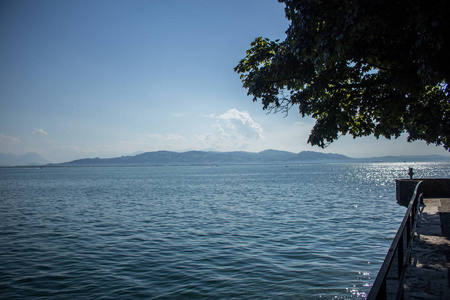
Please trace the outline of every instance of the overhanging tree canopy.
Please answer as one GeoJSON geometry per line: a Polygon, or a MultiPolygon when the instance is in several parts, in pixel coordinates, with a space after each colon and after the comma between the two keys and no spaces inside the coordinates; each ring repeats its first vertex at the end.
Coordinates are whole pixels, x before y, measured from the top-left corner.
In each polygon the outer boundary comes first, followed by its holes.
{"type": "Polygon", "coordinates": [[[258,36],[252,43],[245,58],[234,68],[240,74],[244,86],[255,102],[260,98],[264,108],[270,111],[287,110],[298,104],[301,116],[310,115],[317,120],[308,139],[309,144],[325,147],[341,135],[350,134],[355,138],[372,134],[376,137],[397,138],[404,132],[408,133],[408,141],[421,140],[450,149],[450,102],[448,82],[450,78],[450,5],[447,0],[397,0],[278,0],[286,5],[285,12],[290,23],[285,41],[272,41],[258,36]]]}

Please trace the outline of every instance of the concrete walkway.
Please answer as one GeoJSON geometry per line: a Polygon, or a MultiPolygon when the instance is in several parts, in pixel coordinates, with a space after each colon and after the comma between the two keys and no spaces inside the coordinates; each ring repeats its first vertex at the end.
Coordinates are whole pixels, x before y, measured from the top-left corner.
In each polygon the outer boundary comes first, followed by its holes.
{"type": "Polygon", "coordinates": [[[424,206],[420,208],[420,213],[413,246],[411,264],[407,270],[405,282],[405,299],[450,299],[450,198],[441,198],[439,199],[424,199],[424,206]]]}

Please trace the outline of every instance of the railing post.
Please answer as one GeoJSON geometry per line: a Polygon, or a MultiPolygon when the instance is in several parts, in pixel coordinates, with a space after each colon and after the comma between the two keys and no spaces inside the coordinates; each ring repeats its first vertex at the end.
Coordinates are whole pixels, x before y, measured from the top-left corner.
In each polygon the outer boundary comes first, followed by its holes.
{"type": "Polygon", "coordinates": [[[406,227],[407,231],[407,244],[406,246],[408,247],[410,243],[411,235],[411,229],[413,224],[411,223],[414,221],[414,217],[412,211],[411,212],[409,216],[407,224],[407,229],[406,227]]]}

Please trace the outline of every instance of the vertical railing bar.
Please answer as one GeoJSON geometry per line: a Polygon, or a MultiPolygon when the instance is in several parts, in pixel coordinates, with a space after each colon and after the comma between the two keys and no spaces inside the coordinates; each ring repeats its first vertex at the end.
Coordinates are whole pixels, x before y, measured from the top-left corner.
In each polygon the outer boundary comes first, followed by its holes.
{"type": "Polygon", "coordinates": [[[407,247],[409,247],[410,243],[411,233],[411,229],[413,220],[413,216],[412,216],[413,214],[411,210],[411,213],[409,215],[407,225],[407,247]]]}
{"type": "Polygon", "coordinates": [[[403,269],[403,258],[404,238],[404,234],[402,231],[402,233],[400,236],[399,242],[397,250],[398,265],[397,270],[398,268],[397,279],[398,277],[399,279],[403,269]]]}

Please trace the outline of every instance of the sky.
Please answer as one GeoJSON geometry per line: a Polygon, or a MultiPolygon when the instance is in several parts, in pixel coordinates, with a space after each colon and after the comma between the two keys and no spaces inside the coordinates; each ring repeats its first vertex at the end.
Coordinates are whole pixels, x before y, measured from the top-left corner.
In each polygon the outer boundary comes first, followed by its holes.
{"type": "Polygon", "coordinates": [[[284,5],[275,0],[233,0],[221,1],[199,0],[88,0],[67,1],[53,0],[1,0],[0,5],[0,152],[19,155],[34,151],[54,163],[89,157],[113,157],[160,150],[179,151],[199,150],[214,151],[242,151],[257,152],[267,149],[287,150],[291,152],[312,151],[343,154],[352,157],[369,157],[389,155],[424,155],[433,154],[450,155],[443,148],[421,142],[407,143],[405,136],[392,140],[370,137],[355,139],[349,136],[342,137],[325,149],[310,146],[306,141],[314,124],[314,119],[301,117],[294,106],[287,116],[283,113],[269,114],[263,110],[260,102],[255,103],[242,86],[239,76],[233,69],[244,56],[253,39],[260,36],[276,39],[284,39],[288,23],[284,15],[284,5]]]}

